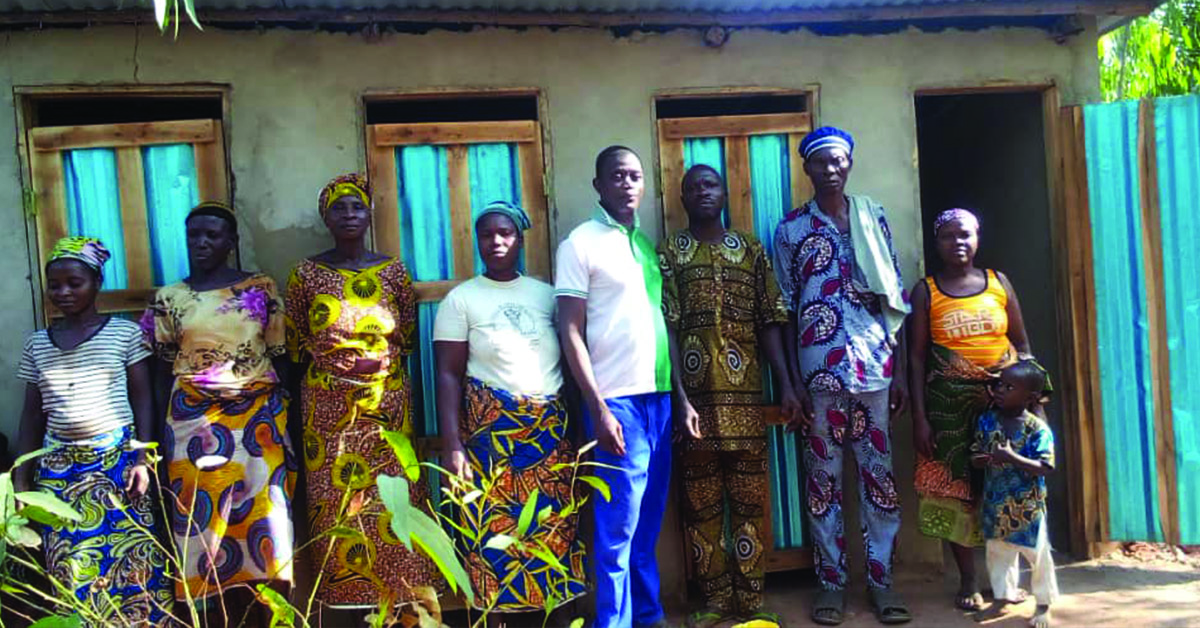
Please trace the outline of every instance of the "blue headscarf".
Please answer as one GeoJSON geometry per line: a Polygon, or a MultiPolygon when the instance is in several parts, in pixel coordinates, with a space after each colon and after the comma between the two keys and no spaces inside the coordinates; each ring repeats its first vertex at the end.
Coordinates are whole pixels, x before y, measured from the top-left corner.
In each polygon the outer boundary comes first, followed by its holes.
{"type": "Polygon", "coordinates": [[[811,155],[822,149],[837,147],[843,148],[848,156],[852,154],[854,145],[854,140],[848,132],[834,127],[827,126],[816,129],[805,136],[799,146],[799,152],[806,161],[811,155]]]}
{"type": "Polygon", "coordinates": [[[485,216],[492,214],[501,214],[511,219],[516,226],[521,232],[530,229],[532,225],[529,217],[525,210],[518,206],[503,200],[498,200],[490,203],[480,212],[475,221],[476,228],[485,216]]]}

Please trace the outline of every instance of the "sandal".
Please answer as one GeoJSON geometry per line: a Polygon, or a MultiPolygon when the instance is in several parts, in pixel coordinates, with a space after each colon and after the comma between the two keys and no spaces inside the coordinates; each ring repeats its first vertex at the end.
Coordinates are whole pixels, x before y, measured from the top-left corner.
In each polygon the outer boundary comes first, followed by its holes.
{"type": "Polygon", "coordinates": [[[978,590],[970,591],[960,589],[957,594],[955,600],[955,606],[960,610],[968,612],[976,612],[982,610],[986,604],[982,594],[978,590]]]}
{"type": "Polygon", "coordinates": [[[891,589],[871,588],[870,593],[871,605],[877,619],[881,624],[890,625],[910,622],[913,618],[911,612],[898,594],[891,589]]]}
{"type": "Polygon", "coordinates": [[[810,617],[814,623],[832,626],[841,624],[844,620],[845,595],[843,590],[822,590],[815,597],[810,617]]]}

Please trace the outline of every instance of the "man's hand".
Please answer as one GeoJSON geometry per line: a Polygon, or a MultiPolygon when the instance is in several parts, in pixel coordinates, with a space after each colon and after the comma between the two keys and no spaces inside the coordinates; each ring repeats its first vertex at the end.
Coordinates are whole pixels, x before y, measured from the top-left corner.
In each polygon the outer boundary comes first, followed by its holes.
{"type": "Polygon", "coordinates": [[[148,492],[150,484],[150,474],[148,465],[145,463],[140,463],[131,467],[130,472],[125,485],[125,491],[131,499],[138,499],[148,492]]]}
{"type": "Polygon", "coordinates": [[[811,397],[802,387],[794,391],[793,394],[796,399],[798,410],[793,418],[787,424],[786,431],[790,432],[794,432],[799,429],[808,429],[814,421],[815,413],[811,397]]]}
{"type": "Polygon", "coordinates": [[[454,476],[466,482],[471,482],[473,479],[473,472],[470,466],[465,450],[461,446],[450,449],[446,457],[446,462],[447,470],[454,476]]]}
{"type": "Polygon", "coordinates": [[[802,411],[801,404],[793,389],[787,386],[783,386],[781,393],[781,407],[782,415],[785,420],[789,424],[797,420],[802,411]]]}
{"type": "Polygon", "coordinates": [[[699,428],[699,415],[688,399],[676,397],[672,402],[672,408],[675,419],[675,442],[682,441],[685,435],[693,439],[701,439],[702,435],[699,428]]]}
{"type": "Polygon", "coordinates": [[[625,441],[622,426],[616,419],[606,405],[602,404],[599,412],[593,413],[596,417],[594,426],[597,440],[597,445],[601,450],[616,456],[622,457],[626,455],[625,441]]]}
{"type": "Polygon", "coordinates": [[[900,414],[907,408],[908,402],[908,390],[902,378],[893,378],[889,392],[889,403],[890,417],[894,418],[900,414]]]}

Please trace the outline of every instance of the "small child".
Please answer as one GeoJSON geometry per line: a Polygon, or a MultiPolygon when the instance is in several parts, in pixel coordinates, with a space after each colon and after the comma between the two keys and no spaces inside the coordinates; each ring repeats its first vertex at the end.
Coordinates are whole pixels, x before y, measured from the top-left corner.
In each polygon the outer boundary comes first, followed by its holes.
{"type": "Polygon", "coordinates": [[[1053,435],[1046,423],[1029,410],[1043,400],[1048,387],[1046,372],[1033,360],[1023,360],[1004,369],[992,391],[994,407],[979,417],[972,446],[972,464],[986,468],[982,513],[988,571],[995,597],[991,607],[977,614],[976,621],[984,621],[1004,615],[1009,604],[1019,602],[1019,557],[1024,556],[1031,566],[1033,591],[1038,606],[1028,625],[1034,628],[1048,628],[1051,622],[1050,606],[1059,595],[1046,522],[1046,476],[1054,470],[1054,450],[1053,435]]]}

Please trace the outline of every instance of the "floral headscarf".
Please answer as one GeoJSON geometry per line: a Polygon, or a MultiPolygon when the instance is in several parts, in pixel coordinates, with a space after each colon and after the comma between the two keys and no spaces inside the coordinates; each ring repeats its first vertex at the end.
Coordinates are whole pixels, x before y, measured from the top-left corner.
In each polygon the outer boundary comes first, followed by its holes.
{"type": "Polygon", "coordinates": [[[320,215],[324,218],[333,202],[344,196],[350,195],[358,197],[366,206],[371,207],[371,187],[366,177],[359,173],[350,173],[333,178],[320,192],[318,203],[320,215]]]}
{"type": "Polygon", "coordinates": [[[936,218],[933,224],[934,236],[940,230],[942,226],[954,221],[959,221],[966,227],[972,227],[978,232],[980,223],[976,215],[972,212],[966,209],[958,208],[952,208],[941,212],[936,218]]]}
{"type": "Polygon", "coordinates": [[[71,259],[79,261],[93,270],[98,276],[102,275],[102,267],[111,256],[110,252],[99,239],[81,236],[73,236],[60,239],[51,250],[46,265],[62,259],[71,259]]]}

